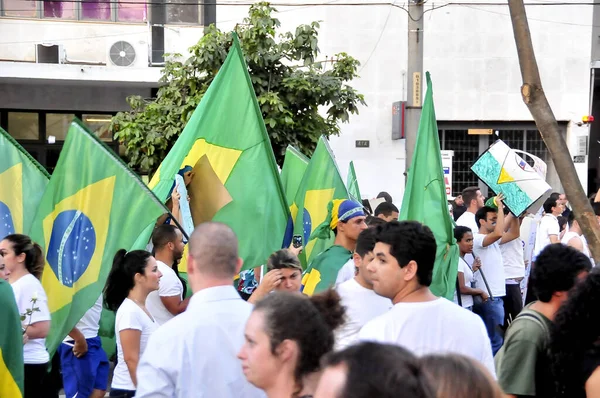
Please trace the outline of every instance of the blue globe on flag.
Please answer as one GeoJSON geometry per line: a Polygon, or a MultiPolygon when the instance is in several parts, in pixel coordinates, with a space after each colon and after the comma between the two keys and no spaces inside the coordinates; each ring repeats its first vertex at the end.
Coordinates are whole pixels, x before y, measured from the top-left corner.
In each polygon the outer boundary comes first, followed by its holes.
{"type": "Polygon", "coordinates": [[[0,201],[0,240],[6,236],[15,233],[14,223],[13,222],[12,215],[9,208],[5,203],[0,201]]]}
{"type": "Polygon", "coordinates": [[[68,210],[58,214],[54,221],[47,253],[47,260],[51,268],[60,282],[64,285],[70,287],[85,273],[90,263],[96,247],[96,234],[91,221],[84,213],[76,210],[68,210]]]}
{"type": "Polygon", "coordinates": [[[310,234],[311,236],[312,227],[312,223],[310,213],[306,210],[308,209],[304,208],[303,213],[303,224],[304,240],[305,244],[307,244],[309,240],[310,234]]]}

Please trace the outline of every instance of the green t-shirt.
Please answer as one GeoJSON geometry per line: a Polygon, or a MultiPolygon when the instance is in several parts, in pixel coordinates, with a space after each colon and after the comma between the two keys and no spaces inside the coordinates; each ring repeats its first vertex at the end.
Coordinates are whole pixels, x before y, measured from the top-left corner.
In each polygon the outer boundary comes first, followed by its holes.
{"type": "Polygon", "coordinates": [[[333,245],[320,254],[313,260],[304,273],[302,284],[304,293],[310,296],[314,294],[319,293],[333,286],[334,285],[339,271],[352,257],[352,252],[341,246],[337,245],[333,245]]]}
{"type": "Polygon", "coordinates": [[[502,348],[498,352],[495,358],[496,371],[499,383],[506,394],[527,397],[546,397],[545,391],[551,389],[552,378],[547,376],[549,371],[546,356],[546,350],[552,323],[549,319],[540,313],[529,308],[531,304],[524,309],[508,328],[502,348]]]}

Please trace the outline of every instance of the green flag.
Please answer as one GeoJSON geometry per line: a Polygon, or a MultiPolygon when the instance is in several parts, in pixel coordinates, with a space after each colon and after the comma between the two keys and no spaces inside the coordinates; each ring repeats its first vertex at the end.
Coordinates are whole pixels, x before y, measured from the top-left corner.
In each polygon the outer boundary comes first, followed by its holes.
{"type": "Polygon", "coordinates": [[[319,141],[296,193],[296,197],[292,207],[292,216],[294,220],[294,234],[302,236],[304,249],[299,258],[305,266],[326,249],[332,245],[334,240],[333,236],[329,239],[314,238],[309,240],[311,233],[326,219],[328,203],[333,199],[348,199],[348,193],[326,138],[322,136],[319,141]]]}
{"type": "Polygon", "coordinates": [[[437,245],[436,260],[434,268],[431,289],[434,294],[452,300],[455,290],[456,284],[459,250],[453,235],[453,224],[448,209],[438,132],[433,100],[432,86],[429,72],[426,72],[427,90],[422,111],[414,153],[408,175],[408,180],[404,195],[399,220],[415,220],[427,225],[434,233],[437,245]]]}
{"type": "Polygon", "coordinates": [[[21,147],[7,132],[0,127],[0,238],[15,233],[24,233],[29,230],[34,216],[50,177],[46,170],[21,147]]]}
{"type": "Polygon", "coordinates": [[[42,284],[48,297],[48,304],[51,314],[51,329],[46,341],[47,348],[52,355],[63,339],[96,301],[102,292],[116,252],[119,248],[129,248],[145,227],[155,224],[156,219],[167,210],[139,178],[113,152],[76,120],[71,124],[56,167],[41,201],[30,232],[31,237],[42,246],[45,256],[45,265],[42,278],[42,284]]]}
{"type": "Polygon", "coordinates": [[[195,225],[208,221],[223,222],[231,227],[239,238],[240,254],[244,261],[244,270],[263,264],[271,253],[280,249],[289,215],[289,211],[271,145],[238,39],[234,32],[232,45],[225,61],[173,147],[165,158],[148,186],[165,202],[173,186],[174,176],[186,166],[192,167],[193,177],[188,185],[191,213],[195,225]]]}
{"type": "Polygon", "coordinates": [[[362,199],[354,167],[353,161],[350,161],[347,179],[347,185],[348,191],[353,200],[359,203],[362,203],[362,199]]]}
{"type": "Polygon", "coordinates": [[[22,333],[20,315],[15,300],[14,292],[9,283],[0,278],[0,326],[0,364],[0,397],[19,398],[23,396],[24,371],[22,333]]]}
{"type": "Polygon", "coordinates": [[[282,183],[287,200],[288,205],[291,206],[295,198],[296,193],[301,182],[309,162],[309,159],[296,148],[290,145],[286,149],[286,151],[282,169],[280,174],[282,183]]]}

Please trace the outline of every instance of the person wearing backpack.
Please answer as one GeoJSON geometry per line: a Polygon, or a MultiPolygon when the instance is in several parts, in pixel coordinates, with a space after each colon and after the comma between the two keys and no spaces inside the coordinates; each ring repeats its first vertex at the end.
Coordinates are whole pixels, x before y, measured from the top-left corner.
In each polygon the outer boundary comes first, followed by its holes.
{"type": "Polygon", "coordinates": [[[527,306],[523,310],[512,322],[506,332],[504,345],[495,357],[496,370],[499,383],[508,398],[519,397],[553,397],[554,387],[547,354],[548,344],[555,314],[568,297],[569,292],[579,281],[584,279],[592,268],[589,258],[579,251],[561,244],[550,244],[540,253],[531,272],[531,285],[538,299],[527,306]]]}

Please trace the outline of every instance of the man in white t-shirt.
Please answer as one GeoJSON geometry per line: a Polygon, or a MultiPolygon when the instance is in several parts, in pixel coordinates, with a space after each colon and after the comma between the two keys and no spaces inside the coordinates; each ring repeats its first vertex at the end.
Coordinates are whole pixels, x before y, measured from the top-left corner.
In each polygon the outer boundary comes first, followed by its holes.
{"type": "Polygon", "coordinates": [[[478,316],[444,298],[438,298],[428,289],[431,283],[437,248],[434,235],[428,227],[415,221],[393,221],[378,228],[374,250],[375,258],[367,267],[372,276],[374,290],[377,294],[391,299],[394,305],[390,311],[368,322],[359,333],[359,340],[396,344],[402,346],[418,355],[434,353],[458,353],[477,360],[495,375],[491,346],[484,324],[478,316]]]}
{"type": "Polygon", "coordinates": [[[469,187],[463,190],[462,195],[463,201],[464,199],[464,204],[467,208],[465,212],[456,220],[456,226],[464,226],[470,228],[473,234],[477,233],[479,228],[475,220],[475,215],[478,210],[484,206],[484,198],[479,188],[474,186],[475,187],[469,187]]]}
{"type": "Polygon", "coordinates": [[[342,349],[356,342],[358,338],[358,334],[361,328],[370,320],[388,311],[392,308],[392,303],[390,299],[385,297],[380,296],[374,292],[370,273],[367,270],[367,266],[374,258],[373,250],[375,245],[375,228],[370,228],[361,232],[357,241],[356,249],[353,255],[354,262],[357,272],[355,277],[337,286],[336,289],[342,300],[342,304],[346,309],[346,321],[344,325],[336,330],[336,350],[342,349]]]}
{"type": "Polygon", "coordinates": [[[106,355],[102,347],[101,339],[98,335],[99,326],[102,309],[102,296],[100,296],[92,307],[84,315],[58,348],[61,364],[64,390],[67,397],[82,397],[99,398],[104,397],[107,388],[109,372],[109,363],[106,355]]]}
{"type": "Polygon", "coordinates": [[[162,275],[159,284],[159,290],[151,292],[146,299],[146,307],[158,324],[162,325],[177,315],[185,311],[190,298],[184,299],[184,288],[183,284],[171,266],[177,263],[181,260],[183,254],[184,246],[182,233],[175,226],[164,224],[155,228],[152,237],[152,241],[154,248],[154,256],[157,262],[158,268],[162,275]]]}
{"type": "Polygon", "coordinates": [[[534,259],[548,244],[560,243],[560,237],[559,239],[560,230],[557,217],[563,213],[564,209],[564,205],[561,200],[554,196],[552,196],[544,202],[543,207],[545,213],[541,220],[537,230],[534,252],[534,259]]]}
{"type": "MultiPolygon", "coordinates": [[[[476,213],[476,221],[479,226],[479,233],[474,234],[473,254],[481,259],[481,268],[475,275],[477,287],[482,289],[488,293],[490,297],[487,301],[474,304],[473,311],[481,317],[485,324],[494,355],[501,348],[503,341],[501,330],[504,324],[505,312],[502,298],[506,295],[505,277],[503,259],[500,245],[513,241],[519,237],[519,231],[518,220],[510,214],[505,219],[504,212],[490,207],[483,207],[476,213]],[[505,221],[511,225],[505,233],[505,221]]],[[[500,209],[504,208],[501,201],[505,198],[501,194],[494,199],[496,204],[500,209]]]]}

